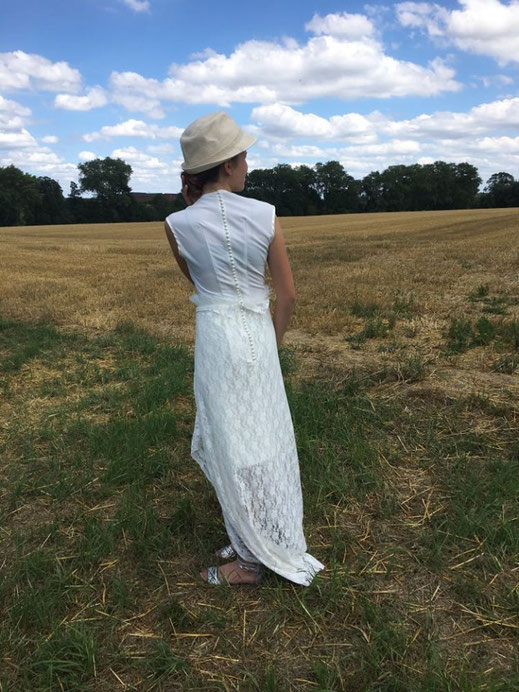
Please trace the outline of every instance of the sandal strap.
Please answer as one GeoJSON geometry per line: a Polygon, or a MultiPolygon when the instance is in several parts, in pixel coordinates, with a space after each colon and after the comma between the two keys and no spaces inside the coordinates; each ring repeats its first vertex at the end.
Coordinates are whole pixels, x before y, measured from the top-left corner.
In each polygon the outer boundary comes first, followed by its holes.
{"type": "MultiPolygon", "coordinates": [[[[212,566],[207,568],[207,575],[206,582],[212,585],[221,586],[228,583],[226,579],[225,582],[221,582],[219,575],[219,566],[212,566]]],[[[263,581],[264,575],[264,567],[261,563],[257,563],[259,564],[252,566],[246,565],[241,568],[247,571],[252,571],[256,572],[256,577],[255,584],[259,584],[263,581]]],[[[239,562],[240,568],[242,566],[239,562]]]]}
{"type": "Polygon", "coordinates": [[[238,562],[239,567],[245,571],[249,571],[258,573],[258,574],[262,573],[263,564],[259,563],[249,563],[238,558],[237,562],[238,562]]]}
{"type": "Polygon", "coordinates": [[[219,578],[218,571],[218,566],[210,566],[207,570],[207,580],[206,578],[207,583],[214,585],[223,585],[219,578]]]}
{"type": "Polygon", "coordinates": [[[237,555],[231,543],[220,550],[220,554],[221,558],[226,559],[234,558],[237,555]]]}

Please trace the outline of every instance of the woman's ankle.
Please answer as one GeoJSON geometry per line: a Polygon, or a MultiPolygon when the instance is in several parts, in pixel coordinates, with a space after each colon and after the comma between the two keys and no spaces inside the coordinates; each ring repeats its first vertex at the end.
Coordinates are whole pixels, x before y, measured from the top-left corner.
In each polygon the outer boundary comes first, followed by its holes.
{"type": "Polygon", "coordinates": [[[244,560],[238,556],[237,562],[238,566],[243,570],[249,572],[258,572],[262,565],[258,562],[252,562],[244,560]]]}

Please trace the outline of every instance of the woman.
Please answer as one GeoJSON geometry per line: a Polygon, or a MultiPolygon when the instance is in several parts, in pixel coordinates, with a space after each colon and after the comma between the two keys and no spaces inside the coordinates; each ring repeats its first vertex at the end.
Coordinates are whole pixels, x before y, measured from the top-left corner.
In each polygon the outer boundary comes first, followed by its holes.
{"type": "Polygon", "coordinates": [[[307,553],[302,527],[303,512],[298,460],[293,429],[277,353],[294,306],[294,284],[281,230],[272,205],[233,194],[243,190],[247,171],[246,151],[257,139],[248,135],[223,111],[197,118],[183,133],[180,140],[184,157],[183,192],[188,208],[168,216],[164,227],[178,266],[197,289],[191,300],[197,305],[196,316],[194,391],[197,410],[191,452],[216,491],[231,544],[217,551],[217,558],[238,558],[220,567],[209,567],[200,574],[210,584],[260,583],[264,565],[292,582],[307,585],[324,565],[307,553]],[[269,309],[269,290],[264,277],[267,262],[277,298],[273,318],[269,309]]]}

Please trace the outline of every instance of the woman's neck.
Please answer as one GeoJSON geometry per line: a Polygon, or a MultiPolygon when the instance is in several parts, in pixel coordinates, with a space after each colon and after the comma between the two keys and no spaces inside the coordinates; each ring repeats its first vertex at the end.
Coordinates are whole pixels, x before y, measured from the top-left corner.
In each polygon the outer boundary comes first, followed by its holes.
{"type": "Polygon", "coordinates": [[[202,191],[202,195],[220,190],[224,190],[232,192],[230,184],[226,181],[216,181],[218,182],[209,183],[205,185],[202,191]]]}

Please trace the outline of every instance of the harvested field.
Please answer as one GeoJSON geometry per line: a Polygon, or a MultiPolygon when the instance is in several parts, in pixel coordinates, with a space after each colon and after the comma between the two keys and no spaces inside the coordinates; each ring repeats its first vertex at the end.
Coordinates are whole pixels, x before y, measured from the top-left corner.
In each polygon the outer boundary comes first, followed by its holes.
{"type": "Polygon", "coordinates": [[[308,547],[328,568],[305,590],[270,573],[261,588],[208,589],[196,576],[226,536],[215,497],[188,453],[194,412],[191,390],[194,305],[189,302],[190,287],[175,265],[161,224],[0,228],[0,476],[0,544],[3,578],[0,587],[0,690],[166,690],[421,690],[519,690],[519,210],[501,209],[281,219],[296,280],[297,308],[280,354],[300,452],[308,547]]]}

